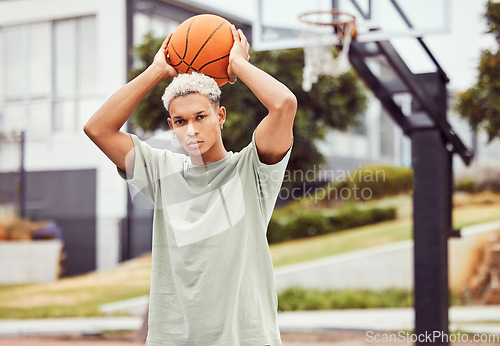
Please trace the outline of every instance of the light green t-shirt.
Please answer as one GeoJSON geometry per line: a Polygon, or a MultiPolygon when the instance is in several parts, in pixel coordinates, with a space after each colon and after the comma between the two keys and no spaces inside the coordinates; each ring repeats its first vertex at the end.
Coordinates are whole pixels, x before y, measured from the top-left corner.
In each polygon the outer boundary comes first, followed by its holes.
{"type": "Polygon", "coordinates": [[[272,262],[266,237],[267,228],[282,182],[286,166],[290,156],[290,150],[278,164],[267,165],[260,162],[254,140],[239,153],[230,152],[220,161],[201,166],[192,165],[189,156],[153,148],[132,134],[135,151],[134,177],[127,182],[154,202],[152,265],[149,316],[149,330],[146,345],[153,346],[162,345],[246,345],[250,346],[282,345],[276,319],[277,313],[277,299],[272,262]]]}

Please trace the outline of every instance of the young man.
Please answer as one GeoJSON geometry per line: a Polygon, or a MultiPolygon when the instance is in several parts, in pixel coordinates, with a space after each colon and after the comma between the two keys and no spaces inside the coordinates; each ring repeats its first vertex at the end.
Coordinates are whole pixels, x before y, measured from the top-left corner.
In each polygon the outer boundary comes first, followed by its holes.
{"type": "Polygon", "coordinates": [[[155,206],[153,232],[152,271],[147,345],[282,345],[276,321],[277,301],[272,263],[266,238],[266,231],[282,181],[292,144],[292,128],[297,105],[294,95],[282,84],[266,73],[249,63],[249,45],[241,30],[233,28],[234,44],[230,54],[228,73],[233,84],[238,78],[249,87],[269,112],[255,130],[251,143],[239,153],[226,152],[222,141],[221,132],[226,116],[226,109],[219,104],[220,90],[214,80],[201,74],[180,75],[168,64],[167,49],[171,34],[164,42],[147,70],[116,92],[92,117],[85,126],[84,131],[121,171],[126,171],[128,182],[153,201],[155,206]],[[166,78],[173,78],[162,99],[169,113],[168,124],[188,155],[177,154],[166,150],[153,149],[133,135],[122,133],[120,129],[140,101],[157,83],[166,78]]]}

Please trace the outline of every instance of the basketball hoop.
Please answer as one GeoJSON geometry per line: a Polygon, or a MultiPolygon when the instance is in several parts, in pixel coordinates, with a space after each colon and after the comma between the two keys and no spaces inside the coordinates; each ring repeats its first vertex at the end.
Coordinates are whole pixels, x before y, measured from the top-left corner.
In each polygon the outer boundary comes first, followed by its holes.
{"type": "Polygon", "coordinates": [[[329,11],[317,11],[302,13],[298,18],[302,24],[301,29],[301,35],[304,40],[304,61],[303,82],[302,86],[305,91],[310,91],[313,84],[317,82],[320,75],[326,75],[334,77],[338,76],[349,71],[350,65],[348,57],[349,49],[352,40],[357,35],[355,23],[355,16],[347,13],[334,10],[329,11]],[[331,48],[335,45],[339,48],[339,53],[336,57],[331,48]]]}

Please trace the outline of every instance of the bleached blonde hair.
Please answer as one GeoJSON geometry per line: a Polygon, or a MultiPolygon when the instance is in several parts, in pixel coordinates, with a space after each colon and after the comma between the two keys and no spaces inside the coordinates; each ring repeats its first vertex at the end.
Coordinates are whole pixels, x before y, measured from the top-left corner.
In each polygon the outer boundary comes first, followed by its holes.
{"type": "Polygon", "coordinates": [[[186,73],[177,75],[166,88],[162,97],[164,105],[167,111],[169,111],[169,105],[171,100],[177,97],[195,93],[198,93],[207,96],[210,101],[215,105],[219,105],[221,92],[217,84],[214,79],[201,73],[194,72],[189,74],[186,73]]]}

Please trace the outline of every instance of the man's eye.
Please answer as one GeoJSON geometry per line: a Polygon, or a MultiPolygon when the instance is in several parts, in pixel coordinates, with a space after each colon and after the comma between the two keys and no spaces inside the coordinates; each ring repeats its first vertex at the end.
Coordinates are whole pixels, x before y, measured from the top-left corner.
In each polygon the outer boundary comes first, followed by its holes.
{"type": "Polygon", "coordinates": [[[206,116],[204,115],[199,115],[197,118],[200,120],[206,118],[206,116]]]}
{"type": "Polygon", "coordinates": [[[181,125],[182,124],[184,120],[176,120],[174,123],[177,125],[181,125]]]}

